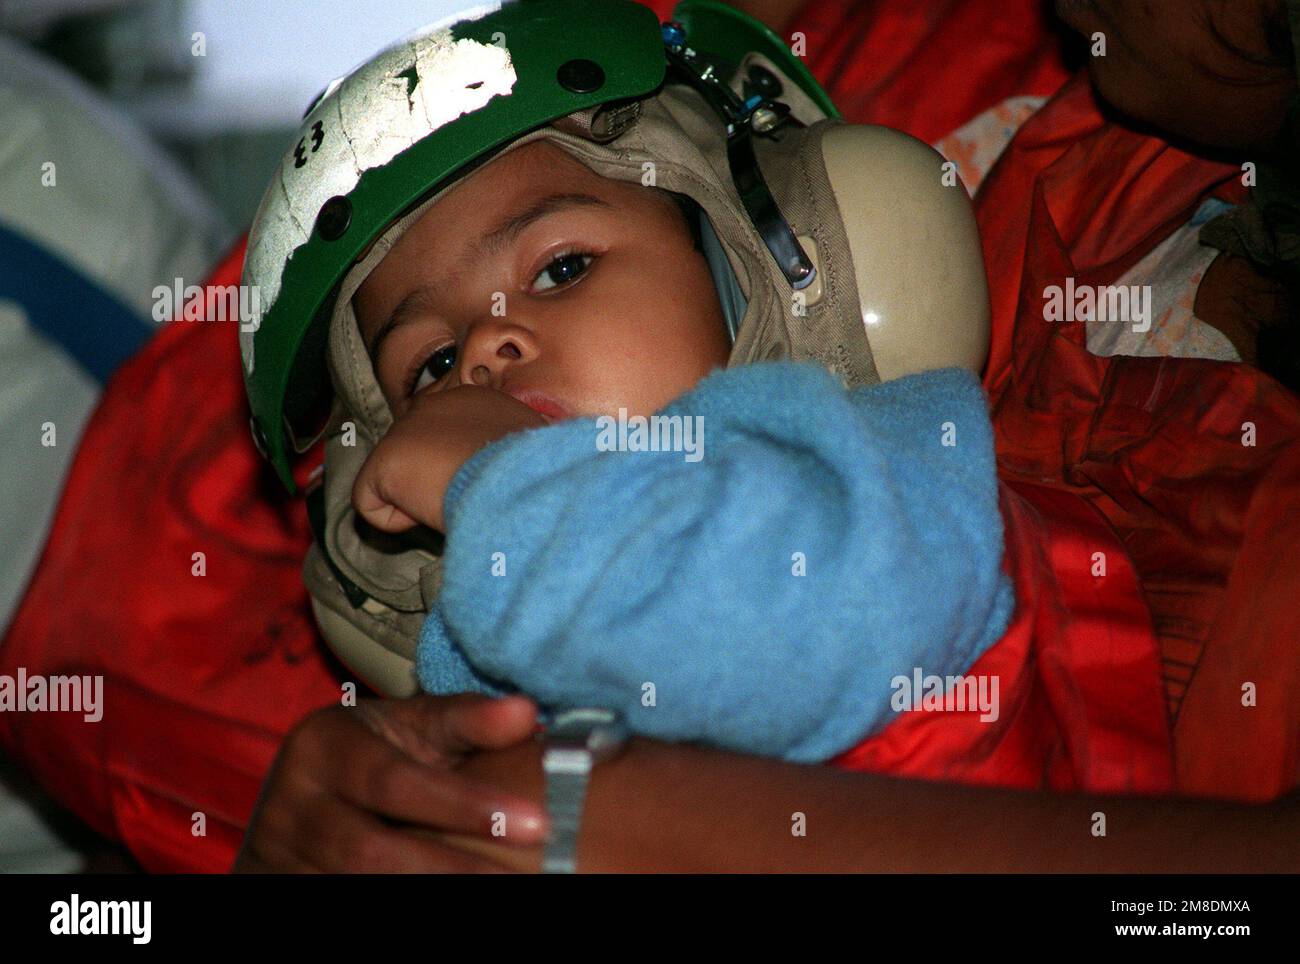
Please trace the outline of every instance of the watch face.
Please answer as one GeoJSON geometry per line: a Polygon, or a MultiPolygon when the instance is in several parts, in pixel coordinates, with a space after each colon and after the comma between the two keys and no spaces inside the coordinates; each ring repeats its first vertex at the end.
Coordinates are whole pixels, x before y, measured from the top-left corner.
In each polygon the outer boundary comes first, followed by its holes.
{"type": "Polygon", "coordinates": [[[626,739],[626,729],[619,714],[615,711],[598,708],[578,708],[555,712],[546,728],[546,740],[549,746],[563,744],[582,749],[595,755],[598,760],[617,749],[626,739]]]}
{"type": "Polygon", "coordinates": [[[556,712],[547,727],[548,732],[557,735],[566,735],[578,734],[599,727],[619,724],[619,714],[614,711],[598,708],[575,708],[556,712]]]}

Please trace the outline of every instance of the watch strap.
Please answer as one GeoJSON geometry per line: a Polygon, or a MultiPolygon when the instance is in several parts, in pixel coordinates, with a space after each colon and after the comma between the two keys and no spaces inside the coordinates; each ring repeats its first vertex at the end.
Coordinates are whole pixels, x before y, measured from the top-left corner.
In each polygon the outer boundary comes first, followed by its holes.
{"type": "Polygon", "coordinates": [[[617,712],[597,708],[578,708],[554,714],[547,728],[543,765],[546,782],[546,805],[551,827],[543,852],[543,873],[575,873],[577,844],[590,775],[595,764],[617,755],[625,739],[627,733],[617,712]]]}
{"type": "Polygon", "coordinates": [[[594,761],[591,753],[583,747],[548,748],[546,772],[546,805],[550,823],[550,832],[544,849],[543,862],[543,873],[575,873],[577,842],[589,778],[594,761]]]}

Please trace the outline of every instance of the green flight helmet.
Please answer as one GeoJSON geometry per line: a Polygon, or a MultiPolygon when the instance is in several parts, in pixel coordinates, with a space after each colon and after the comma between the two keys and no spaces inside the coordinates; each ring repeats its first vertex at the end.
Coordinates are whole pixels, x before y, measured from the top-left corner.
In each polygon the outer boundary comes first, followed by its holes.
{"type": "Polygon", "coordinates": [[[630,0],[518,0],[475,7],[415,33],[329,85],[308,111],[268,188],[250,230],[242,283],[258,290],[258,314],[240,333],[241,358],[254,440],[291,494],[296,492],[291,460],[315,444],[326,427],[333,393],[326,363],[329,321],[341,281],[390,224],[522,135],[578,112],[610,104],[609,117],[617,117],[617,107],[654,94],[672,72],[698,89],[719,113],[719,137],[731,138],[733,171],[739,196],[770,252],[794,289],[811,283],[816,272],[778,211],[754,161],[747,134],[780,123],[783,105],[758,83],[732,83],[743,56],[757,51],[778,67],[826,117],[840,117],[829,98],[791,49],[759,21],[715,0],[687,0],[675,8],[673,21],[661,25],[652,10],[630,0]]]}

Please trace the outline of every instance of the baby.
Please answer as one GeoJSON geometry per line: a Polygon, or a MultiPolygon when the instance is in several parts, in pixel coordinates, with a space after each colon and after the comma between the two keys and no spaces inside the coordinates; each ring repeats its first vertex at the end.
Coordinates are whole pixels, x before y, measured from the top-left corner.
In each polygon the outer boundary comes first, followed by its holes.
{"type": "Polygon", "coordinates": [[[673,194],[600,176],[553,143],[534,141],[503,154],[459,182],[413,224],[357,290],[352,306],[394,421],[354,480],[353,505],[370,524],[392,534],[423,525],[446,533],[441,592],[420,636],[420,684],[430,692],[522,690],[546,705],[601,705],[621,710],[633,731],[809,762],[829,759],[882,728],[891,718],[891,682],[900,675],[961,673],[1005,631],[1014,601],[1005,573],[991,430],[979,381],[964,369],[942,369],[850,392],[821,365],[787,360],[726,368],[732,345],[709,267],[673,194]],[[612,451],[601,443],[600,416],[631,419],[657,413],[697,418],[706,430],[700,452],[612,451]]]}

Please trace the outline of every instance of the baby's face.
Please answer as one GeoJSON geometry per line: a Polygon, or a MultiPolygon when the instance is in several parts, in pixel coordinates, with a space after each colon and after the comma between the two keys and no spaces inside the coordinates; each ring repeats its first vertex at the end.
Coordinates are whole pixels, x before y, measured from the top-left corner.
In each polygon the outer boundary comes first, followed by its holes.
{"type": "Polygon", "coordinates": [[[602,178],[557,146],[539,140],[517,148],[478,169],[443,196],[408,230],[359,288],[352,302],[381,387],[395,418],[400,418],[416,392],[437,392],[470,383],[506,392],[551,419],[601,415],[649,415],[726,363],[731,348],[707,263],[695,249],[680,210],[669,196],[640,185],[602,178]]]}

